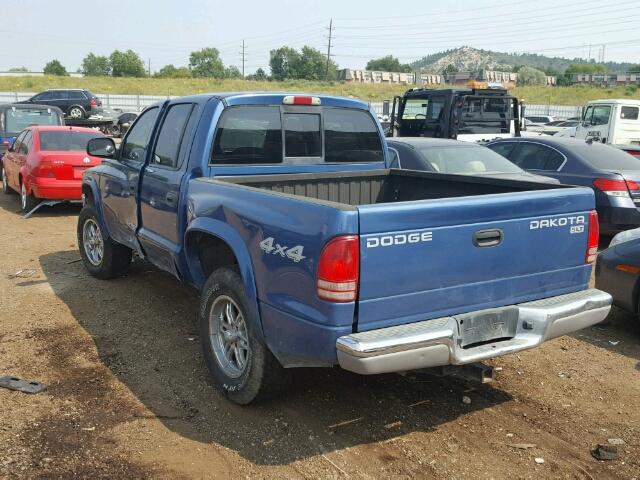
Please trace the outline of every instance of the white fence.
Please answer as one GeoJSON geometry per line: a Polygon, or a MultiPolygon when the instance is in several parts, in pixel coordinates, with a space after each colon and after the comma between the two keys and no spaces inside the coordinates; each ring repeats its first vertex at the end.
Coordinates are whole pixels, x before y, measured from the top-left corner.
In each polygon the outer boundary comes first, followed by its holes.
{"type": "MultiPolygon", "coordinates": [[[[104,107],[114,109],[120,109],[124,111],[134,111],[138,112],[150,105],[173,97],[170,96],[132,95],[119,95],[95,93],[102,101],[104,107]]],[[[563,119],[579,116],[580,112],[580,106],[542,105],[530,105],[526,104],[525,111],[525,115],[551,115],[563,119]]],[[[10,103],[25,100],[33,96],[35,93],[21,92],[0,92],[0,103],[10,103]]],[[[383,102],[375,102],[370,105],[378,115],[383,115],[383,102]]]]}

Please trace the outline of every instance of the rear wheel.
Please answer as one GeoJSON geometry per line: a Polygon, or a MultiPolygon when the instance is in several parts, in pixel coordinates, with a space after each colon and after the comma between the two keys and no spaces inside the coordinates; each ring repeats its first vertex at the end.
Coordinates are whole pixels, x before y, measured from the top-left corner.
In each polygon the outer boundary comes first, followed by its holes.
{"type": "Polygon", "coordinates": [[[79,250],[85,266],[91,275],[101,279],[108,279],[120,276],[126,272],[130,265],[132,258],[132,250],[106,237],[100,227],[94,207],[88,203],[82,209],[79,216],[77,231],[79,250]]]}
{"type": "Polygon", "coordinates": [[[77,119],[84,118],[85,114],[85,112],[83,108],[79,106],[72,106],[68,111],[68,116],[71,118],[77,119]]]}
{"type": "Polygon", "coordinates": [[[234,403],[245,405],[257,400],[264,399],[284,382],[286,372],[266,346],[256,335],[253,329],[258,319],[251,317],[250,302],[245,292],[241,276],[235,271],[224,267],[215,271],[206,282],[202,293],[199,323],[201,340],[206,364],[217,387],[234,403]]]}
{"type": "Polygon", "coordinates": [[[22,180],[20,184],[21,206],[23,212],[27,213],[33,210],[40,202],[40,200],[36,198],[32,195],[28,193],[25,183],[22,180]]]}
{"type": "Polygon", "coordinates": [[[14,193],[13,192],[13,190],[9,187],[5,169],[4,170],[4,166],[3,165],[1,169],[2,177],[2,187],[3,193],[8,194],[14,193]]]}

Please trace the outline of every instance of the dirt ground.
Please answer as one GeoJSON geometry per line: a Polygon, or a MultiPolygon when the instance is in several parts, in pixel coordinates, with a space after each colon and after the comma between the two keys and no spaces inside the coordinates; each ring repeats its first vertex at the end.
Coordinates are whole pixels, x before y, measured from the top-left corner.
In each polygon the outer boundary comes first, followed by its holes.
{"type": "Polygon", "coordinates": [[[0,478],[295,478],[564,478],[575,479],[640,478],[640,322],[633,316],[616,310],[605,324],[548,343],[536,350],[497,359],[492,364],[501,368],[493,385],[475,386],[448,378],[390,375],[364,378],[335,369],[297,370],[287,395],[259,407],[232,406],[208,382],[196,332],[197,293],[137,259],[128,277],[104,282],[90,277],[79,260],[75,236],[78,207],[49,207],[26,221],[19,216],[18,196],[0,197],[0,373],[47,383],[47,391],[33,396],[0,388],[0,478]],[[589,450],[613,437],[624,440],[617,460],[604,462],[593,459],[589,450]]]}

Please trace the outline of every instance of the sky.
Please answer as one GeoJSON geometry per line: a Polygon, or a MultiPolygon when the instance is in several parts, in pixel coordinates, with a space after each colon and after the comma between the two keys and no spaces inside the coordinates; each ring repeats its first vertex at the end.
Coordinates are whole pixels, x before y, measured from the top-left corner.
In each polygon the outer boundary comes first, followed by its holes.
{"type": "Polygon", "coordinates": [[[346,0],[238,0],[231,2],[196,0],[55,0],[2,0],[0,71],[23,66],[33,71],[40,71],[49,60],[56,58],[70,71],[76,71],[88,52],[107,56],[115,49],[134,49],[154,71],[167,64],[186,66],[191,51],[206,47],[217,47],[225,64],[241,67],[242,42],[245,41],[245,70],[250,73],[261,67],[268,71],[269,50],[285,45],[297,48],[308,45],[326,53],[329,33],[329,22],[333,19],[331,55],[341,68],[363,68],[369,59],[392,54],[406,64],[428,54],[464,45],[505,52],[523,52],[566,57],[597,58],[604,44],[605,60],[640,62],[640,0],[573,0],[458,0],[454,2],[389,0],[350,1],[346,0]]]}

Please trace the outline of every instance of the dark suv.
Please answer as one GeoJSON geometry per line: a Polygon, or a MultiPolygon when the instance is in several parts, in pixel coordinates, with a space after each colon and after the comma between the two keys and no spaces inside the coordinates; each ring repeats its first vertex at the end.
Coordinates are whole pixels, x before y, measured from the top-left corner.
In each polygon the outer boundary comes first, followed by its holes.
{"type": "Polygon", "coordinates": [[[67,117],[74,119],[83,119],[100,112],[102,104],[101,100],[94,94],[88,90],[76,89],[52,89],[39,93],[27,100],[17,103],[28,103],[54,106],[60,108],[67,117]]]}

